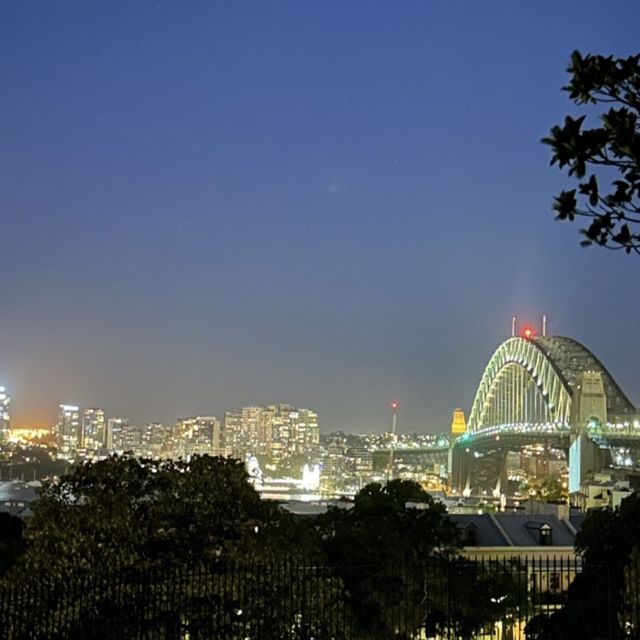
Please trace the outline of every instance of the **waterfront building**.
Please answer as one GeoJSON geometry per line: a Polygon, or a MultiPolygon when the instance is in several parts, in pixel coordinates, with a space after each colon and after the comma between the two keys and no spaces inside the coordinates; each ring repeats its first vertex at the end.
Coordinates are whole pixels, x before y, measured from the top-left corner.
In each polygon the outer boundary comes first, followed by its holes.
{"type": "Polygon", "coordinates": [[[289,451],[290,455],[299,454],[303,454],[314,455],[317,451],[319,443],[319,437],[318,414],[308,409],[299,409],[291,413],[291,437],[289,451]]]}
{"type": "Polygon", "coordinates": [[[318,413],[308,409],[298,409],[283,403],[265,407],[253,406],[245,407],[240,411],[230,411],[225,413],[224,428],[224,442],[226,447],[230,449],[233,456],[243,459],[247,454],[268,456],[275,464],[290,456],[301,454],[313,456],[317,455],[319,440],[318,413]]]}
{"type": "Polygon", "coordinates": [[[331,479],[336,479],[344,476],[347,469],[346,446],[343,444],[337,442],[333,442],[326,447],[325,454],[323,458],[323,475],[331,479]]]}
{"type": "Polygon", "coordinates": [[[347,458],[350,469],[351,472],[360,477],[371,475],[373,472],[373,453],[364,446],[353,446],[348,449],[347,454],[347,458]]]}

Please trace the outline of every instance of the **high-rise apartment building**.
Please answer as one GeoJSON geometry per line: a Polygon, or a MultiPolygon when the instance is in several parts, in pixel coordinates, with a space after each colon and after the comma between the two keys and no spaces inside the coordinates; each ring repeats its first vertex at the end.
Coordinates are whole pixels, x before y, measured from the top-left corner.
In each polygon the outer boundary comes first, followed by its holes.
{"type": "Polygon", "coordinates": [[[306,409],[300,409],[291,413],[292,432],[290,442],[290,453],[295,454],[316,454],[319,442],[319,433],[318,416],[316,412],[306,409]]]}
{"type": "Polygon", "coordinates": [[[62,455],[67,456],[73,455],[80,446],[81,436],[81,425],[80,410],[78,406],[73,405],[59,404],[58,419],[55,430],[57,443],[62,455]]]}
{"type": "Polygon", "coordinates": [[[221,427],[220,422],[215,416],[198,416],[178,420],[173,435],[172,452],[176,455],[204,454],[217,455],[223,455],[221,436],[221,427]]]}
{"type": "Polygon", "coordinates": [[[0,387],[0,434],[4,433],[10,430],[10,403],[11,399],[6,392],[5,387],[0,387]]]}
{"type": "Polygon", "coordinates": [[[277,463],[290,455],[289,451],[291,442],[292,430],[291,416],[295,409],[291,405],[282,403],[268,407],[272,412],[272,440],[270,450],[271,456],[274,462],[277,463]]]}
{"type": "Polygon", "coordinates": [[[141,432],[141,441],[139,447],[139,453],[143,456],[155,458],[160,457],[169,452],[171,444],[172,428],[157,422],[152,422],[144,425],[141,432]]]}
{"type": "Polygon", "coordinates": [[[224,426],[223,435],[225,448],[229,449],[232,456],[239,458],[243,458],[247,450],[246,439],[243,430],[243,417],[241,411],[227,411],[224,415],[224,426]]]}
{"type": "Polygon", "coordinates": [[[224,437],[225,447],[229,448],[232,455],[242,459],[247,454],[271,455],[271,447],[273,439],[273,427],[275,411],[274,407],[268,407],[248,406],[239,411],[225,412],[224,437]]]}
{"type": "Polygon", "coordinates": [[[255,453],[260,455],[271,456],[272,452],[273,434],[273,428],[275,413],[273,407],[268,407],[264,408],[261,408],[259,416],[256,437],[256,443],[254,449],[255,453]]]}
{"type": "Polygon", "coordinates": [[[83,410],[81,447],[90,450],[102,449],[105,445],[105,413],[103,409],[99,408],[87,408],[83,410]]]}
{"type": "Polygon", "coordinates": [[[225,412],[224,435],[224,443],[235,457],[242,458],[249,453],[256,455],[266,455],[276,462],[295,454],[316,454],[319,442],[318,416],[316,412],[306,409],[297,409],[287,404],[278,404],[265,407],[250,406],[239,411],[225,412]]]}
{"type": "Polygon", "coordinates": [[[262,407],[253,406],[242,408],[242,430],[247,449],[247,451],[254,454],[258,453],[259,445],[259,434],[262,410],[262,407]]]}
{"type": "Polygon", "coordinates": [[[132,451],[137,452],[141,446],[142,440],[142,429],[134,425],[131,425],[128,419],[122,419],[119,431],[114,431],[114,435],[113,439],[114,443],[114,449],[117,451],[132,451]]]}
{"type": "MultiPolygon", "coordinates": [[[[105,442],[105,448],[108,450],[123,451],[128,449],[124,444],[125,440],[125,432],[128,431],[129,425],[129,420],[124,418],[109,418],[106,425],[105,442]]],[[[139,440],[134,444],[130,444],[130,448],[139,444],[139,440]]]]}

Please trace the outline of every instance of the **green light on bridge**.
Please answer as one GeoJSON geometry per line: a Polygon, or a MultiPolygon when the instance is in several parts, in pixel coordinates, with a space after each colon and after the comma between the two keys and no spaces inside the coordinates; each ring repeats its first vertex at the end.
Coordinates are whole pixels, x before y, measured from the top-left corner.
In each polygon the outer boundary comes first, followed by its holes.
{"type": "Polygon", "coordinates": [[[587,427],[588,431],[601,431],[602,429],[602,422],[596,417],[590,417],[587,422],[587,427]]]}

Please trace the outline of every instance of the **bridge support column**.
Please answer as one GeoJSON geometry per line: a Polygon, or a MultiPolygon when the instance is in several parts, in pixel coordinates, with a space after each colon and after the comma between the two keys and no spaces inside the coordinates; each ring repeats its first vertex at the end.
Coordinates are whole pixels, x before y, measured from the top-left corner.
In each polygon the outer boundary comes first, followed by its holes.
{"type": "Polygon", "coordinates": [[[460,496],[462,495],[469,478],[470,466],[470,462],[468,453],[462,447],[453,445],[449,448],[448,463],[448,473],[450,490],[460,496]]]}
{"type": "Polygon", "coordinates": [[[470,473],[469,486],[471,491],[471,495],[480,496],[494,496],[496,492],[504,491],[507,482],[506,471],[506,463],[507,451],[502,449],[486,452],[473,457],[470,473]]]}
{"type": "Polygon", "coordinates": [[[580,434],[574,438],[569,451],[569,493],[572,494],[579,492],[583,483],[593,476],[594,474],[611,465],[612,459],[610,450],[601,448],[586,434],[580,434]]]}
{"type": "Polygon", "coordinates": [[[501,449],[480,453],[459,446],[455,446],[450,449],[449,460],[449,469],[450,487],[457,495],[492,496],[505,491],[507,482],[506,469],[506,461],[507,451],[501,449]]]}
{"type": "Polygon", "coordinates": [[[611,454],[609,450],[600,448],[590,437],[589,432],[599,425],[607,424],[607,401],[601,372],[582,372],[578,380],[578,384],[574,394],[572,405],[572,435],[569,453],[569,495],[579,492],[583,483],[590,477],[611,463],[611,454]]]}

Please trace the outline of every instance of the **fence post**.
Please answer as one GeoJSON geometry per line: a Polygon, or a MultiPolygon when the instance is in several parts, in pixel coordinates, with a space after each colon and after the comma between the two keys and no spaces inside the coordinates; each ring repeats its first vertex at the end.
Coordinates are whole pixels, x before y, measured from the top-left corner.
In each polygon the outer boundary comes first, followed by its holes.
{"type": "Polygon", "coordinates": [[[447,554],[445,559],[446,567],[446,580],[445,587],[447,591],[447,636],[448,640],[452,639],[451,638],[451,618],[450,595],[451,591],[450,572],[450,568],[451,560],[447,554]]]}
{"type": "Polygon", "coordinates": [[[611,598],[611,580],[610,567],[607,563],[607,610],[608,632],[608,639],[612,640],[613,637],[612,632],[612,621],[611,598]]]}

